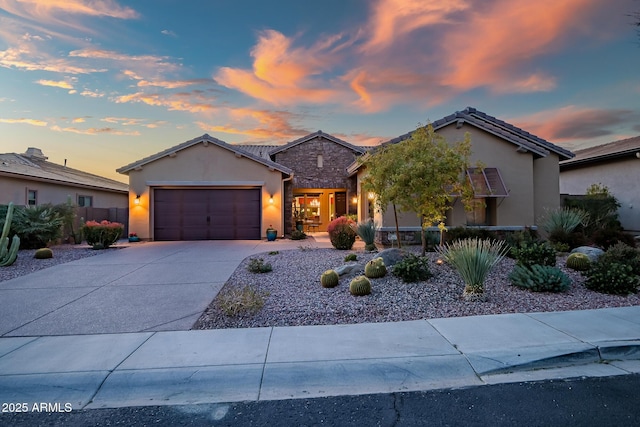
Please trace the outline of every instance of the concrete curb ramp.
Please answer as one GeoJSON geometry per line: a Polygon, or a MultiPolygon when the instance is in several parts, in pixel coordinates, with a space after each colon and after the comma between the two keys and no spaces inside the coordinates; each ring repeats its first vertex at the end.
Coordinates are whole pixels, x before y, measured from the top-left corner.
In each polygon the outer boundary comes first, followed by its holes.
{"type": "Polygon", "coordinates": [[[71,403],[74,409],[151,405],[165,405],[301,398],[454,388],[506,382],[589,376],[609,376],[640,372],[640,306],[583,311],[462,317],[389,323],[324,326],[286,327],[35,337],[12,337],[0,339],[0,401],[5,402],[50,402],[71,403]]]}

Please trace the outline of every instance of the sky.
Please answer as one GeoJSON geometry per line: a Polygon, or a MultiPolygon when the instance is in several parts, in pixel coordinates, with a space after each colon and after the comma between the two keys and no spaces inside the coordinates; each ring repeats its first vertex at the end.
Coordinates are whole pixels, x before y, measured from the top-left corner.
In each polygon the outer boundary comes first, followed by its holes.
{"type": "Polygon", "coordinates": [[[115,169],[206,133],[229,143],[281,144],[320,130],[358,145],[374,145],[471,106],[565,148],[573,150],[640,135],[640,38],[631,15],[640,11],[640,0],[324,0],[318,3],[295,0],[0,0],[0,152],[25,152],[28,147],[39,147],[52,161],[124,182],[128,180],[115,169]]]}

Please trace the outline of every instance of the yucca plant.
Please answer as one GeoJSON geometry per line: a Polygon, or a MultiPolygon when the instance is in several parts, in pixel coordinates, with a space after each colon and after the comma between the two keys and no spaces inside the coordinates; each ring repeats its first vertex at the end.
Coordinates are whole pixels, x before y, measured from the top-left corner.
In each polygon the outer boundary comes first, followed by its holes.
{"type": "Polygon", "coordinates": [[[465,283],[465,287],[463,295],[467,300],[478,300],[484,298],[484,282],[491,269],[504,258],[509,249],[504,241],[486,240],[475,238],[455,241],[453,243],[438,247],[437,251],[447,263],[449,263],[458,273],[465,283]]]}
{"type": "Polygon", "coordinates": [[[365,244],[365,250],[372,251],[376,249],[375,242],[375,223],[371,220],[367,221],[359,222],[356,227],[356,233],[362,240],[365,244]]]}
{"type": "Polygon", "coordinates": [[[570,208],[561,208],[559,209],[547,211],[541,220],[540,225],[549,235],[560,232],[567,233],[571,233],[580,225],[586,225],[588,221],[589,217],[588,213],[580,209],[570,208]]]}

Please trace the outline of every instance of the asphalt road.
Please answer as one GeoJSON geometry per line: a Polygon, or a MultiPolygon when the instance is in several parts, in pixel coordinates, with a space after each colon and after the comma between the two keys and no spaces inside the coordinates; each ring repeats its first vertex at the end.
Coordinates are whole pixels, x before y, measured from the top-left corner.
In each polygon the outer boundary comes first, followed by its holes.
{"type": "Polygon", "coordinates": [[[1,413],[0,425],[22,427],[49,426],[252,426],[481,426],[640,426],[640,407],[638,393],[640,389],[640,375],[626,375],[617,377],[594,378],[494,385],[450,390],[291,400],[179,406],[136,407],[58,412],[1,413]]]}

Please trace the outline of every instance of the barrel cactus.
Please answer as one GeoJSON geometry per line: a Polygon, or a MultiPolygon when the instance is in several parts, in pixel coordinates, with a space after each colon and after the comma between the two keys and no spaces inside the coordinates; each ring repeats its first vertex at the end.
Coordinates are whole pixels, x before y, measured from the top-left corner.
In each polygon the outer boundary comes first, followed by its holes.
{"type": "Polygon", "coordinates": [[[371,284],[367,277],[363,276],[357,276],[350,282],[349,289],[351,294],[355,296],[360,296],[369,295],[371,292],[371,284]]]}
{"type": "Polygon", "coordinates": [[[15,262],[20,244],[20,238],[16,235],[14,235],[9,246],[9,232],[12,220],[14,207],[12,202],[10,202],[7,211],[1,236],[0,237],[0,266],[10,266],[15,262]]]}
{"type": "Polygon", "coordinates": [[[34,258],[39,259],[46,259],[51,258],[53,257],[53,253],[51,249],[49,248],[42,248],[35,251],[34,258]]]}
{"type": "Polygon", "coordinates": [[[586,254],[580,253],[573,253],[569,255],[566,261],[566,266],[574,270],[581,271],[585,271],[589,269],[591,265],[590,259],[586,254]]]}
{"type": "Polygon", "coordinates": [[[332,288],[337,286],[339,282],[339,277],[338,273],[334,270],[326,270],[321,276],[320,280],[322,287],[327,288],[332,288]]]}
{"type": "Polygon", "coordinates": [[[382,258],[378,257],[371,260],[365,266],[365,276],[369,278],[379,278],[385,276],[386,272],[387,272],[386,267],[382,258]]]}

